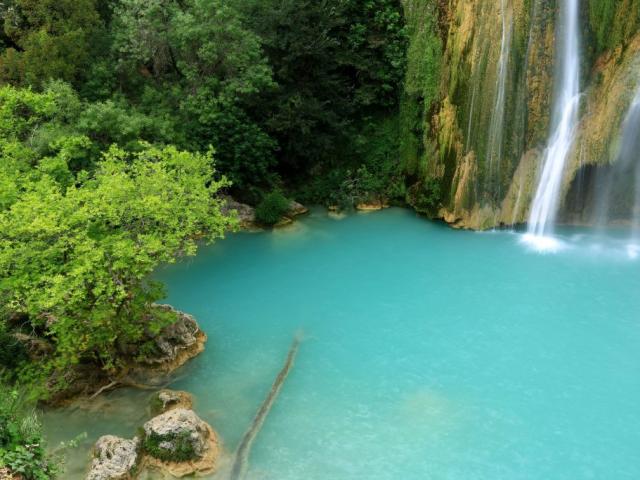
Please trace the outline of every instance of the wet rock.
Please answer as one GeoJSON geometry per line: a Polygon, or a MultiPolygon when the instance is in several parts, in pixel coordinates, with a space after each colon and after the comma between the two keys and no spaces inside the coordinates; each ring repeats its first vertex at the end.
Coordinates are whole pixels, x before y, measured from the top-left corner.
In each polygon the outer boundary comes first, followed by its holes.
{"type": "Polygon", "coordinates": [[[23,477],[18,476],[18,475],[13,473],[8,467],[0,467],[0,480],[19,480],[23,477]]]}
{"type": "Polygon", "coordinates": [[[290,218],[285,216],[286,217],[282,217],[278,222],[273,225],[273,228],[278,228],[287,226],[292,224],[293,222],[294,221],[290,218]]]}
{"type": "Polygon", "coordinates": [[[98,365],[94,363],[79,364],[61,371],[54,372],[48,381],[50,396],[47,400],[48,404],[58,406],[87,399],[92,401],[96,395],[121,386],[143,387],[158,386],[166,383],[168,375],[204,350],[207,337],[192,316],[174,309],[169,305],[154,305],[154,309],[166,312],[172,312],[176,314],[175,322],[165,327],[157,335],[150,332],[137,344],[118,344],[121,363],[125,366],[118,371],[109,374],[98,365]],[[144,356],[140,353],[144,346],[144,356]]]}
{"type": "Polygon", "coordinates": [[[289,205],[288,212],[287,210],[286,216],[290,217],[291,218],[301,215],[303,215],[309,212],[309,209],[295,200],[292,200],[289,205]]]}
{"type": "Polygon", "coordinates": [[[177,477],[196,474],[212,473],[216,468],[220,451],[219,442],[215,433],[209,425],[203,421],[191,410],[183,408],[175,408],[155,417],[143,425],[144,434],[143,447],[146,454],[145,463],[147,467],[165,472],[177,477]]]}
{"type": "Polygon", "coordinates": [[[140,362],[143,366],[149,366],[165,372],[173,371],[204,350],[204,345],[206,341],[206,334],[202,332],[196,321],[192,316],[174,309],[168,305],[156,305],[155,308],[177,313],[177,321],[166,327],[157,335],[149,340],[153,345],[156,353],[143,358],[140,362]]]}
{"type": "Polygon", "coordinates": [[[222,209],[222,214],[228,214],[235,210],[242,229],[249,229],[256,228],[255,209],[249,205],[241,203],[229,196],[224,196],[225,204],[222,209]]]}
{"type": "Polygon", "coordinates": [[[137,437],[131,440],[125,439],[110,435],[99,438],[94,447],[93,458],[86,480],[130,480],[134,478],[134,473],[138,460],[139,439],[137,437]]]}
{"type": "Polygon", "coordinates": [[[384,208],[388,208],[388,203],[387,205],[385,201],[377,200],[367,202],[361,202],[356,205],[356,209],[359,211],[374,211],[381,210],[384,208]]]}
{"type": "Polygon", "coordinates": [[[170,410],[179,408],[188,409],[192,408],[193,402],[191,394],[187,392],[170,390],[165,389],[153,394],[151,401],[151,409],[153,414],[157,414],[166,412],[170,410]]]}

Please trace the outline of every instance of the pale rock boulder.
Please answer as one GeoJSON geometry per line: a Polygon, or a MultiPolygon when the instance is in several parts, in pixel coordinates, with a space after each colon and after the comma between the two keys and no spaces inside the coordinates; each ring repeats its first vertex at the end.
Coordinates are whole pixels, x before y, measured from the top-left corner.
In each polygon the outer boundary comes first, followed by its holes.
{"type": "Polygon", "coordinates": [[[138,463],[139,449],[140,440],[136,437],[131,440],[125,439],[111,435],[106,435],[99,438],[94,447],[93,454],[93,459],[86,480],[130,480],[134,478],[134,472],[138,463]]]}
{"type": "Polygon", "coordinates": [[[193,410],[182,408],[175,408],[155,417],[144,424],[143,428],[145,437],[143,445],[146,454],[145,465],[149,468],[161,471],[179,478],[188,475],[203,475],[212,473],[216,469],[220,453],[220,446],[217,436],[211,427],[197,416],[193,410]]]}

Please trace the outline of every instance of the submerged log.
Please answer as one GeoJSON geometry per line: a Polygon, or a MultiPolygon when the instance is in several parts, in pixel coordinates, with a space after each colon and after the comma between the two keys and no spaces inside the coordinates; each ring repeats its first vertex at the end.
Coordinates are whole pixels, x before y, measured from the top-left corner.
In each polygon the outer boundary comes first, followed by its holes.
{"type": "Polygon", "coordinates": [[[236,451],[235,456],[229,478],[231,480],[242,480],[246,474],[250,452],[254,441],[263,425],[266,418],[274,404],[277,397],[292,367],[299,348],[300,340],[300,336],[296,335],[291,345],[285,362],[273,383],[268,395],[263,402],[248,430],[245,433],[236,451]]]}

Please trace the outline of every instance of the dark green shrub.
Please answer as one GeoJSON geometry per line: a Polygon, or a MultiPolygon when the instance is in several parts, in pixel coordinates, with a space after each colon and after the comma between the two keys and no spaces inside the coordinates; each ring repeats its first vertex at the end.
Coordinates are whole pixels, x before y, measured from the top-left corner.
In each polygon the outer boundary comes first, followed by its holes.
{"type": "Polygon", "coordinates": [[[420,184],[415,185],[411,188],[410,195],[410,203],[419,211],[429,214],[435,214],[440,206],[442,205],[442,191],[440,183],[437,179],[431,179],[427,180],[420,184]]]}
{"type": "Polygon", "coordinates": [[[279,190],[275,190],[268,194],[267,194],[256,208],[255,213],[256,220],[260,223],[267,225],[273,225],[276,223],[285,215],[289,208],[289,202],[279,190]]]}
{"type": "Polygon", "coordinates": [[[19,341],[7,330],[5,325],[0,324],[0,370],[5,369],[9,371],[13,370],[25,361],[29,359],[24,345],[19,341]]]}

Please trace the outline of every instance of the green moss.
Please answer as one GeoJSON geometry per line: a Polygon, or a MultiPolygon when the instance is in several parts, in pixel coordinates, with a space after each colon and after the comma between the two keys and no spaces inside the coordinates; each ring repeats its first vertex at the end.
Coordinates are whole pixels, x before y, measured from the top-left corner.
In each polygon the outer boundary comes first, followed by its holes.
{"type": "Polygon", "coordinates": [[[640,0],[599,0],[588,2],[589,14],[589,23],[596,46],[595,55],[599,54],[608,49],[613,49],[626,43],[638,30],[640,26],[640,0]]]}
{"type": "Polygon", "coordinates": [[[190,433],[186,431],[171,435],[165,435],[161,436],[156,434],[145,435],[142,446],[144,451],[151,456],[163,461],[182,462],[193,460],[197,458],[197,455],[193,448],[190,438],[190,433]],[[168,442],[172,444],[173,448],[169,449],[161,447],[162,442],[168,442]]]}
{"type": "Polygon", "coordinates": [[[425,149],[423,143],[424,134],[430,130],[429,123],[436,106],[440,99],[440,87],[443,58],[443,43],[438,30],[438,22],[439,14],[437,2],[430,0],[405,0],[403,4],[409,38],[407,57],[407,68],[400,108],[400,163],[402,170],[411,176],[419,174],[419,165],[424,161],[425,149]]]}

